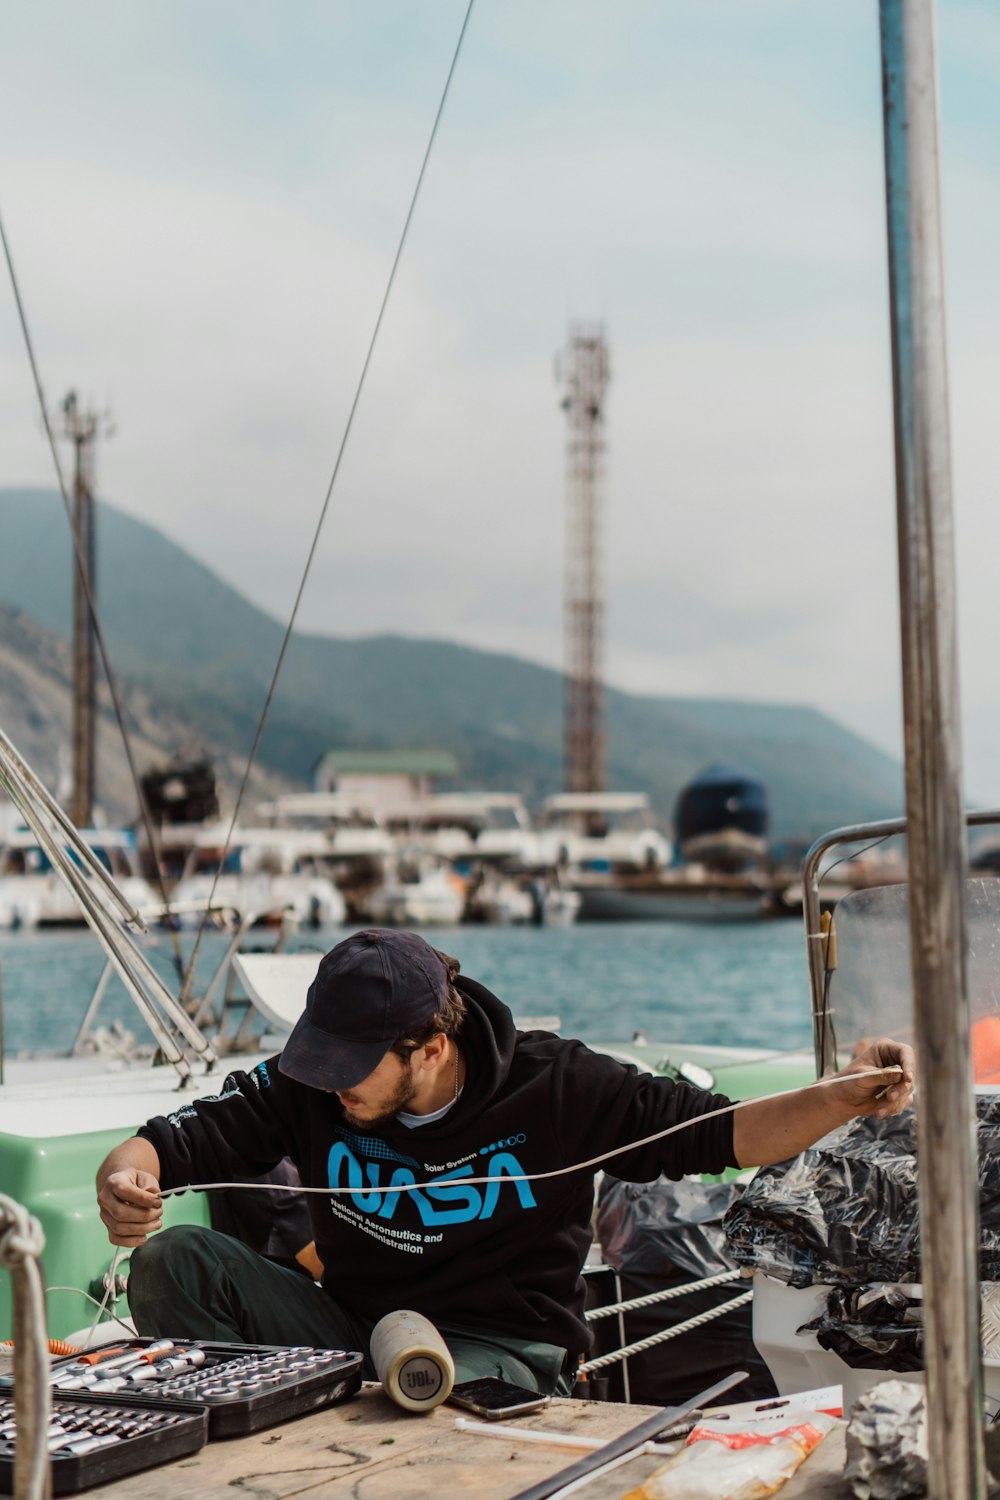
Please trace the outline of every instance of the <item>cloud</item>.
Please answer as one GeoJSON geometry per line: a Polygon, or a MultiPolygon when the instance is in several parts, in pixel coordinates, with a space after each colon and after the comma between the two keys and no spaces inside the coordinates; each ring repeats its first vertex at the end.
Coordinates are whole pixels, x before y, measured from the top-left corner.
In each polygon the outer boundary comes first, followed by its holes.
{"type": "MultiPolygon", "coordinates": [[[[300,617],[303,627],[340,634],[398,629],[561,661],[563,423],[551,364],[570,317],[605,318],[611,348],[605,524],[609,675],[634,689],[814,702],[886,743],[899,744],[892,453],[876,27],[866,9],[832,4],[544,4],[479,2],[331,506],[300,617]]],[[[463,6],[300,5],[281,17],[267,4],[61,7],[62,27],[15,0],[0,76],[4,212],[50,400],[73,385],[97,405],[111,397],[119,432],[98,454],[100,492],[161,528],[279,618],[289,610],[327,486],[463,6]]],[[[971,78],[983,107],[944,132],[963,675],[975,719],[969,755],[994,743],[992,558],[1000,542],[991,450],[1000,312],[993,271],[1000,242],[996,25],[984,6],[960,5],[942,13],[945,103],[971,78]]],[[[3,483],[51,483],[10,300],[0,298],[0,445],[3,483]]]]}

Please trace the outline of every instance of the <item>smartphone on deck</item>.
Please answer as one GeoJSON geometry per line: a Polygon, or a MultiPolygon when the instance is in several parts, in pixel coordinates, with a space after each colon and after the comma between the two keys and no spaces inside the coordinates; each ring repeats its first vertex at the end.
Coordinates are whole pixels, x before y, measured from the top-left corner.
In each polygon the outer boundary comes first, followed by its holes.
{"type": "Polygon", "coordinates": [[[448,1398],[450,1402],[469,1410],[488,1420],[500,1420],[508,1417],[523,1415],[542,1408],[550,1401],[551,1397],[494,1377],[483,1377],[459,1383],[454,1386],[448,1398]]]}

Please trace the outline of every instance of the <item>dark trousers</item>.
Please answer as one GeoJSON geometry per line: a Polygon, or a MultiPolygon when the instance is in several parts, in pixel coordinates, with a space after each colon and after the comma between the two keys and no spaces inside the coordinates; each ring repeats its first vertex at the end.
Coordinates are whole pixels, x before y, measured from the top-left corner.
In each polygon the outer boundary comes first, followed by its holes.
{"type": "MultiPolygon", "coordinates": [[[[356,1316],[337,1303],[336,1298],[307,1277],[270,1262],[230,1236],[197,1226],[182,1225],[162,1231],[132,1253],[128,1287],[129,1305],[141,1336],[197,1338],[211,1341],[353,1349],[365,1353],[364,1377],[377,1379],[368,1351],[373,1322],[356,1316]]],[[[491,1375],[546,1393],[569,1394],[566,1350],[550,1344],[521,1340],[490,1332],[443,1324],[438,1326],[455,1362],[456,1382],[491,1375]]],[[[406,1308],[405,1295],[401,1294],[398,1308],[406,1308]]]]}

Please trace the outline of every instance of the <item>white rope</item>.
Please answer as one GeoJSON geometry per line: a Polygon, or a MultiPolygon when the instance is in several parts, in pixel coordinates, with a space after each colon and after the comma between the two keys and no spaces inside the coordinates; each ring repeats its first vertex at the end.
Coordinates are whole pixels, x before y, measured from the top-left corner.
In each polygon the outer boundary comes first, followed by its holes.
{"type": "Polygon", "coordinates": [[[671,1339],[678,1337],[752,1301],[753,1295],[752,1290],[668,1329],[662,1330],[641,1340],[605,1355],[583,1363],[579,1367],[579,1374],[590,1374],[611,1364],[621,1361],[671,1339]]]}
{"type": "Polygon", "coordinates": [[[733,1269],[689,1283],[668,1288],[625,1301],[588,1310],[584,1314],[585,1320],[589,1322],[596,1321],[616,1314],[639,1309],[672,1299],[693,1292],[710,1289],[741,1278],[744,1273],[739,1269],[733,1269]]]}
{"type": "MultiPolygon", "coordinates": [[[[594,1168],[618,1156],[656,1142],[684,1130],[742,1109],[776,1101],[817,1088],[845,1083],[845,1075],[839,1073],[798,1089],[786,1090],[748,1100],[738,1101],[712,1111],[705,1112],[612,1150],[583,1161],[547,1171],[525,1174],[504,1174],[503,1181],[512,1183],[542,1181],[594,1168]]],[[[187,1191],[217,1191],[234,1189],[347,1196],[369,1195],[374,1191],[371,1185],[353,1187],[343,1186],[312,1187],[297,1185],[245,1182],[216,1182],[212,1183],[190,1183],[160,1190],[161,1199],[187,1191]]],[[[429,1180],[413,1183],[400,1183],[381,1190],[387,1193],[414,1192],[438,1188],[497,1185],[497,1177],[483,1176],[429,1180]]],[[[858,1071],[846,1076],[855,1079],[901,1074],[903,1070],[897,1064],[881,1068],[858,1071]]]]}
{"type": "Polygon", "coordinates": [[[67,1286],[46,1288],[46,1295],[54,1291],[79,1293],[97,1308],[91,1324],[84,1335],[84,1341],[80,1347],[81,1352],[88,1350],[92,1347],[92,1339],[98,1324],[106,1314],[109,1319],[119,1324],[134,1336],[135,1330],[115,1314],[114,1308],[117,1304],[116,1277],[117,1269],[126,1247],[116,1246],[109,1270],[105,1274],[105,1289],[103,1297],[99,1300],[81,1288],[67,1286]]]}
{"type": "Polygon", "coordinates": [[[0,1263],[10,1274],[12,1283],[14,1322],[14,1393],[16,1428],[14,1468],[14,1500],[45,1500],[49,1493],[49,1459],[47,1445],[50,1412],[49,1363],[43,1282],[39,1261],[45,1239],[40,1224],[24,1207],[5,1195],[0,1194],[0,1263]]]}

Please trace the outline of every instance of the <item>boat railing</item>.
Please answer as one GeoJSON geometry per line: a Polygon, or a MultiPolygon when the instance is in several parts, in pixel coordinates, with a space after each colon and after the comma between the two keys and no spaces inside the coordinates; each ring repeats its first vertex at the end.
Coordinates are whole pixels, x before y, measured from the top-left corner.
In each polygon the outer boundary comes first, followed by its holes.
{"type": "MultiPolygon", "coordinates": [[[[907,833],[907,818],[897,818],[844,827],[831,831],[815,841],[805,856],[802,869],[803,909],[817,1076],[822,1077],[837,1071],[838,1053],[834,1006],[831,1002],[831,975],[838,962],[833,956],[837,941],[837,932],[822,912],[822,891],[827,856],[834,850],[850,844],[869,844],[907,833]]],[[[1000,824],[1000,809],[968,811],[965,820],[969,828],[1000,824]]],[[[906,900],[906,883],[897,887],[900,899],[906,900]]]]}
{"type": "MultiPolygon", "coordinates": [[[[581,1362],[576,1374],[587,1378],[618,1363],[622,1363],[624,1376],[627,1382],[628,1362],[631,1358],[669,1341],[695,1331],[708,1323],[750,1304],[753,1299],[753,1291],[745,1291],[734,1298],[707,1309],[679,1323],[660,1329],[646,1337],[581,1362]]],[[[693,1282],[661,1289],[652,1293],[590,1309],[583,1315],[588,1323],[612,1316],[619,1318],[619,1335],[624,1338],[622,1315],[692,1293],[705,1291],[743,1278],[744,1273],[740,1268],[705,1277],[693,1282]]]]}
{"type": "MultiPolygon", "coordinates": [[[[256,923],[273,915],[281,918],[277,938],[270,954],[278,954],[284,950],[289,933],[296,930],[297,923],[288,921],[290,909],[275,913],[252,910],[241,913],[229,903],[220,900],[208,908],[209,916],[218,920],[229,932],[229,940],[203,992],[194,997],[188,1011],[195,1027],[211,1033],[214,1050],[219,1055],[245,1050],[252,1042],[251,1032],[255,1019],[259,1019],[251,995],[237,993],[237,974],[232,961],[256,923]],[[231,1018],[238,1009],[245,1011],[238,1024],[230,1027],[231,1018]]],[[[70,1050],[72,1056],[85,1055],[93,1045],[92,1027],[116,968],[109,958],[100,975],[70,1050]]],[[[206,911],[203,902],[188,902],[141,909],[146,921],[164,921],[206,911]]]]}

